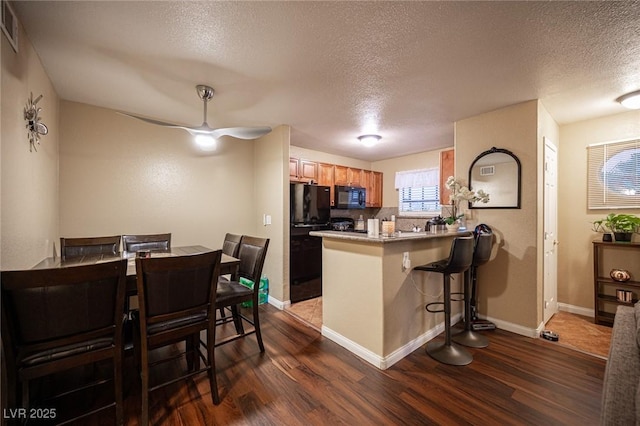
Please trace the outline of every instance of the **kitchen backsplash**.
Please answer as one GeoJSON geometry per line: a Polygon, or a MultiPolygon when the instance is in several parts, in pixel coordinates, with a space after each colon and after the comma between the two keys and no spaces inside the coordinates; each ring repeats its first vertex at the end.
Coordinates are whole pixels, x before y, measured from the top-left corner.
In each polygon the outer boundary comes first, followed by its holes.
{"type": "Polygon", "coordinates": [[[331,217],[347,217],[356,220],[362,215],[366,225],[366,219],[375,218],[382,220],[386,219],[389,220],[395,215],[396,219],[396,224],[395,229],[401,231],[412,231],[415,226],[419,226],[423,231],[428,218],[402,218],[398,216],[398,207],[385,207],[381,208],[373,208],[346,210],[331,209],[331,217]]]}

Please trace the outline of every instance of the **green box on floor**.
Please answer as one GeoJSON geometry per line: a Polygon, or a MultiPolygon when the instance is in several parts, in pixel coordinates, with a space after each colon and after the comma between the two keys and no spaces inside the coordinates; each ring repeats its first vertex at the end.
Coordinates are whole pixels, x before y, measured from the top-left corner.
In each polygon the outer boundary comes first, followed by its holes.
{"type": "MultiPolygon", "coordinates": [[[[269,284],[267,276],[263,276],[260,281],[258,292],[258,304],[262,304],[267,303],[268,297],[268,286],[269,284]]],[[[253,289],[255,283],[251,280],[241,277],[239,280],[240,283],[248,288],[253,289]]],[[[251,301],[241,303],[241,307],[253,307],[253,302],[251,301]]]]}

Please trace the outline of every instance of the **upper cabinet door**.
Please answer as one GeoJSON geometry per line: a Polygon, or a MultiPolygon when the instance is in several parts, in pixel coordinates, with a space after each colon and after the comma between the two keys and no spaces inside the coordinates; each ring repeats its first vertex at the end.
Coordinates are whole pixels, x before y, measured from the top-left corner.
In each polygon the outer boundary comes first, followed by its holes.
{"type": "Polygon", "coordinates": [[[367,207],[373,207],[378,208],[382,207],[382,178],[383,174],[381,172],[377,172],[364,170],[362,172],[362,179],[361,184],[366,190],[366,197],[367,207]]]}
{"type": "Polygon", "coordinates": [[[345,186],[349,185],[348,177],[347,175],[348,167],[344,166],[335,165],[334,170],[334,179],[335,185],[345,185],[345,186]]]}
{"type": "Polygon", "coordinates": [[[318,163],[312,161],[294,158],[290,158],[289,168],[290,174],[290,181],[304,182],[317,181],[318,179],[318,163]]]}
{"type": "Polygon", "coordinates": [[[301,179],[305,181],[311,181],[309,180],[318,181],[318,164],[315,162],[300,159],[298,163],[298,173],[301,179]]]}
{"type": "Polygon", "coordinates": [[[334,198],[334,164],[318,163],[318,185],[330,187],[330,194],[331,206],[334,206],[335,201],[334,198]]]}
{"type": "Polygon", "coordinates": [[[352,186],[362,186],[361,182],[362,178],[361,176],[362,172],[362,169],[343,166],[335,165],[334,172],[334,177],[335,185],[352,186]]]}
{"type": "Polygon", "coordinates": [[[289,168],[290,178],[291,181],[297,181],[298,179],[298,159],[294,158],[290,158],[289,168]]]}
{"type": "Polygon", "coordinates": [[[362,182],[362,169],[352,168],[348,168],[347,171],[347,176],[348,184],[351,186],[363,186],[361,182],[362,182]]]}
{"type": "Polygon", "coordinates": [[[372,189],[371,181],[373,172],[366,170],[362,170],[361,175],[361,186],[365,188],[366,190],[366,207],[371,207],[372,189]]]}
{"type": "Polygon", "coordinates": [[[383,173],[379,172],[371,172],[371,181],[370,185],[372,194],[370,199],[371,201],[371,207],[376,207],[381,208],[383,205],[383,173]]]}
{"type": "Polygon", "coordinates": [[[442,151],[440,153],[440,204],[445,205],[449,204],[450,189],[446,188],[445,184],[449,176],[454,176],[455,170],[454,171],[455,161],[455,153],[454,148],[450,150],[442,151]]]}

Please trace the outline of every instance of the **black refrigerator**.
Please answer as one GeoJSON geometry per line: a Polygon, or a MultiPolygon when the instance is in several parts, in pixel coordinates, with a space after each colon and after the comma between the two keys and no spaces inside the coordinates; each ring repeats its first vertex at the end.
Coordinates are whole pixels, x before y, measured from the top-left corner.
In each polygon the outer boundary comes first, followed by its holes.
{"type": "Polygon", "coordinates": [[[289,258],[290,282],[290,299],[293,303],[321,296],[322,292],[322,241],[320,237],[309,236],[309,231],[330,229],[330,187],[297,183],[290,183],[290,254],[289,258]]]}

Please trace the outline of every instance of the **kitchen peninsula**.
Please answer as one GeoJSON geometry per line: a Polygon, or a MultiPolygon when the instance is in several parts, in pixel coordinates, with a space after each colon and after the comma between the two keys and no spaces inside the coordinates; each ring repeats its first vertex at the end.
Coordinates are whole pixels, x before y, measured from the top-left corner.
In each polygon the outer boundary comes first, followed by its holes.
{"type": "MultiPolygon", "coordinates": [[[[403,232],[391,237],[370,237],[362,233],[331,231],[314,231],[309,234],[323,238],[323,319],[322,334],[379,368],[386,369],[437,335],[444,329],[443,314],[428,313],[424,308],[427,303],[442,300],[442,275],[422,272],[411,272],[412,267],[449,257],[452,239],[457,236],[468,235],[468,232],[455,232],[421,233],[403,232]],[[403,253],[408,253],[411,264],[408,268],[404,268],[403,253]]],[[[461,279],[455,274],[452,292],[460,288],[461,279]]],[[[453,315],[461,311],[461,304],[453,303],[453,315]]]]}

